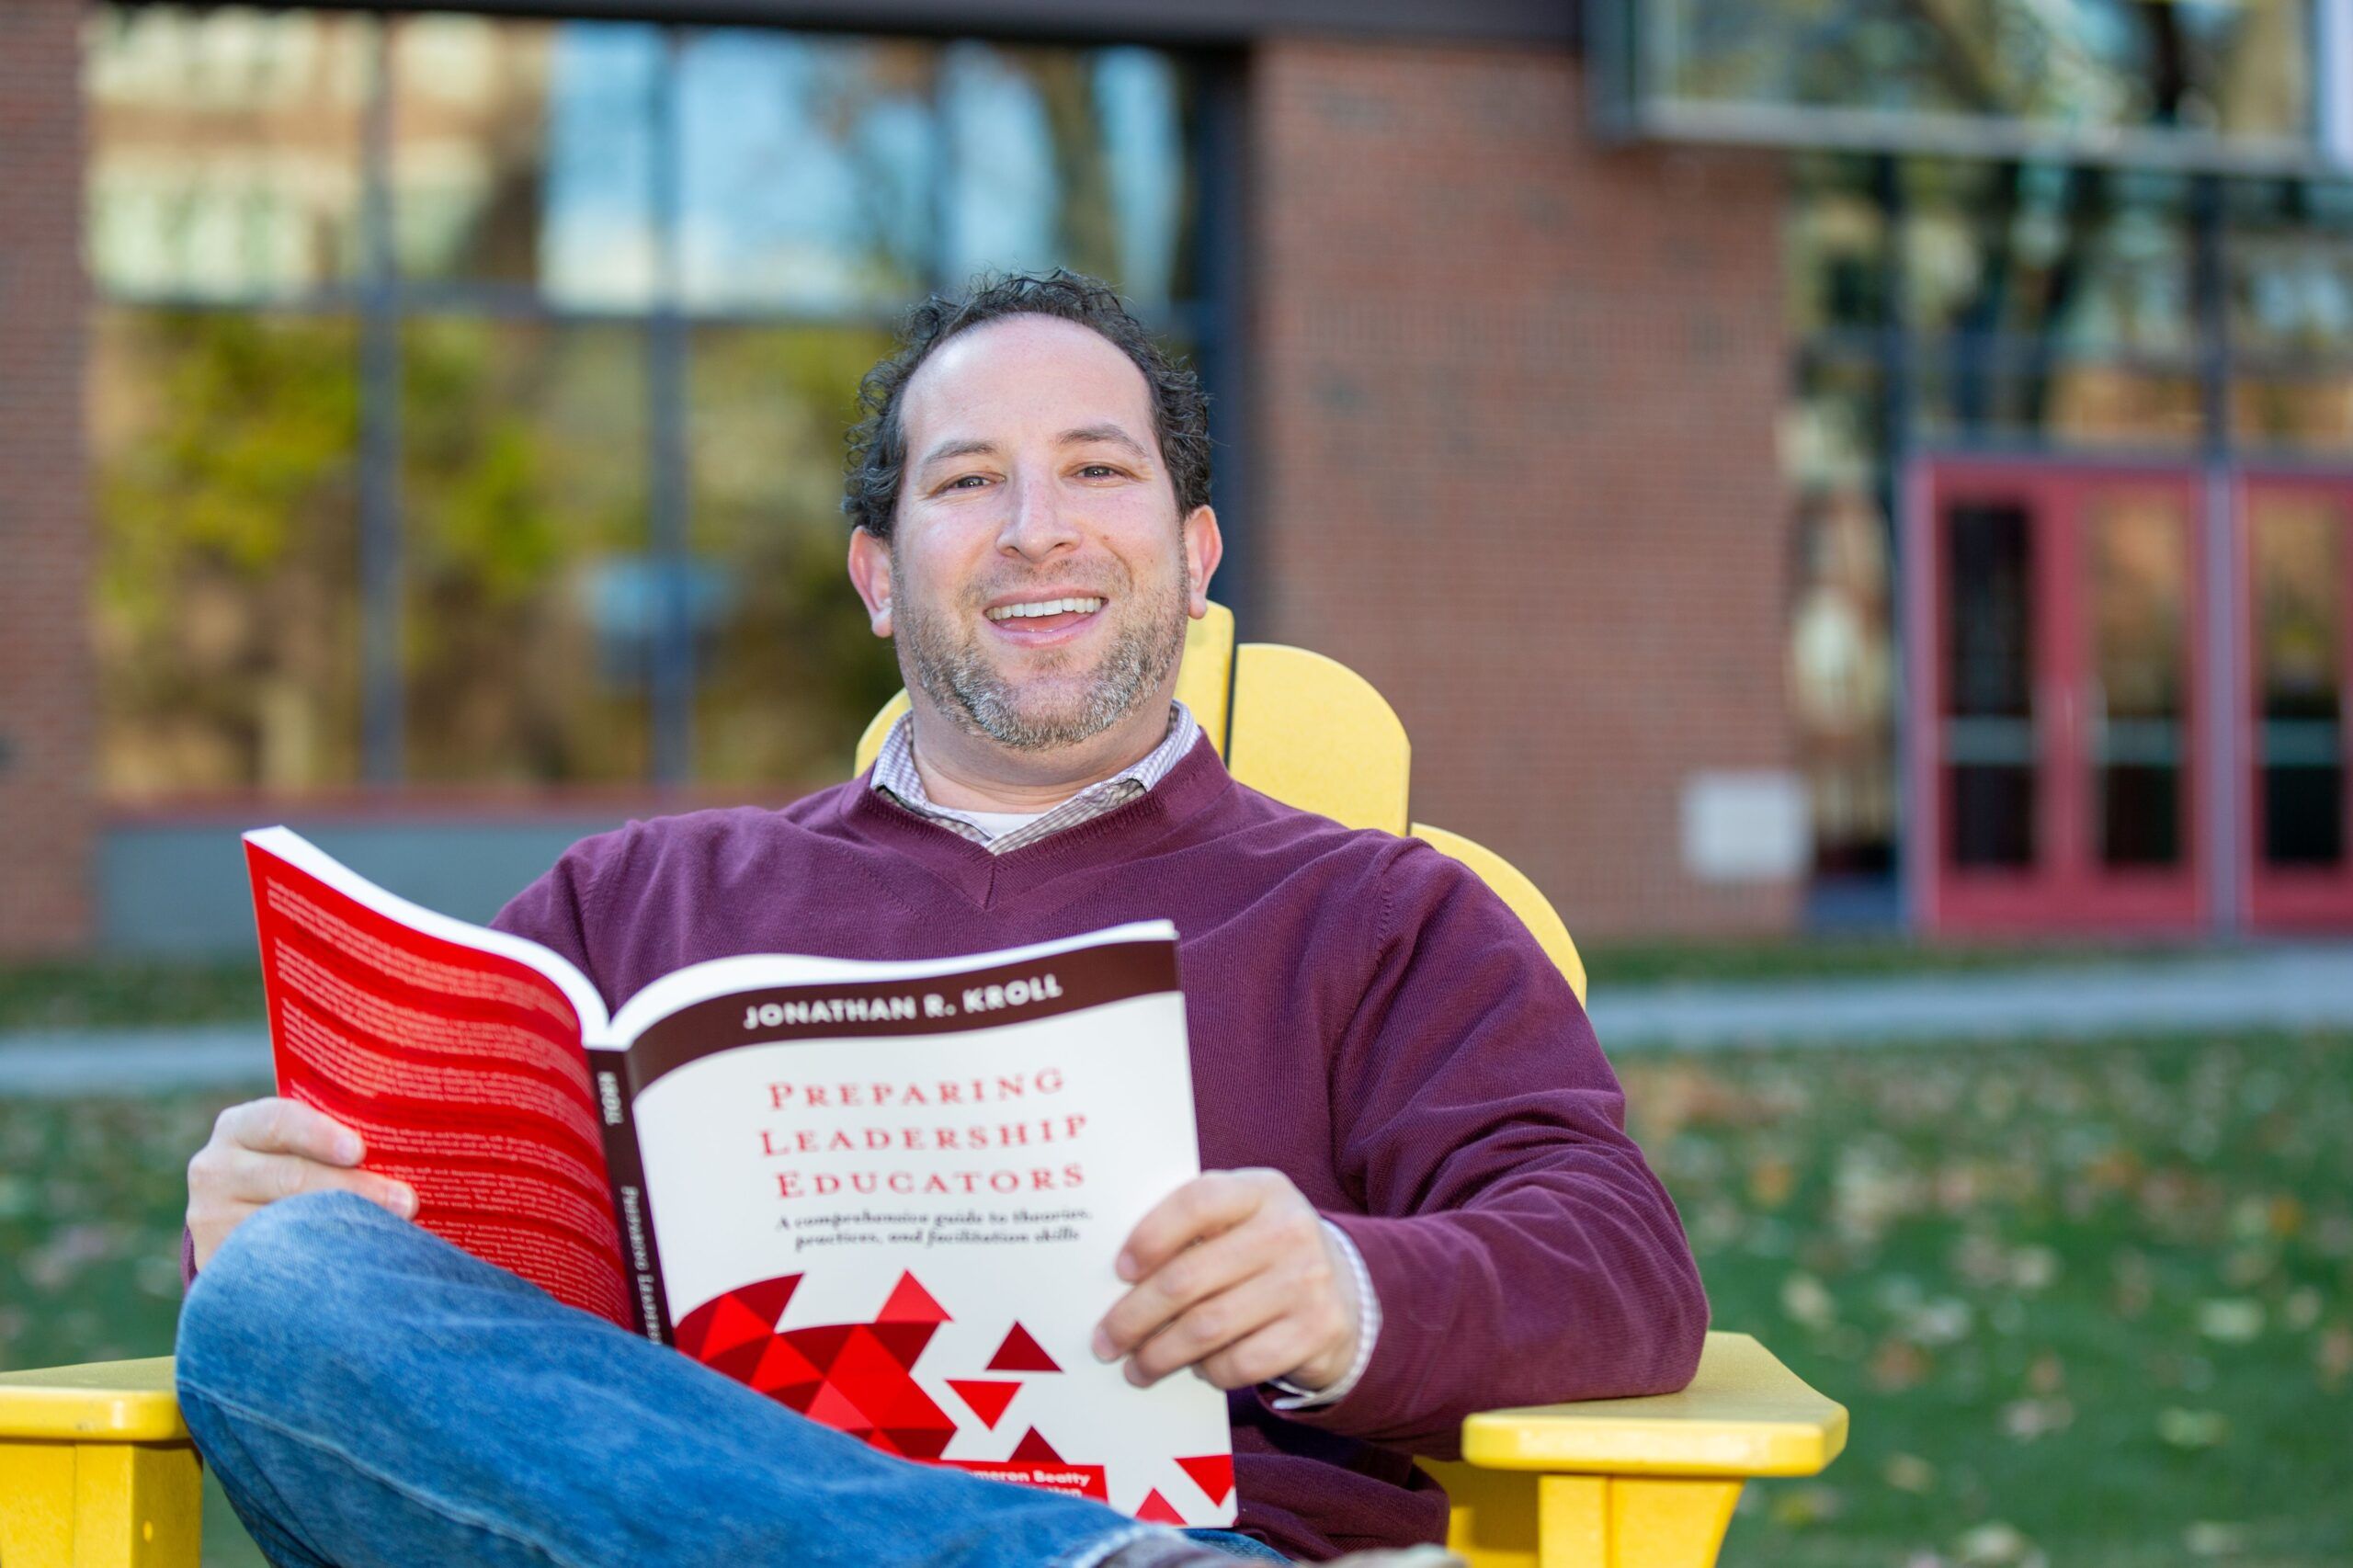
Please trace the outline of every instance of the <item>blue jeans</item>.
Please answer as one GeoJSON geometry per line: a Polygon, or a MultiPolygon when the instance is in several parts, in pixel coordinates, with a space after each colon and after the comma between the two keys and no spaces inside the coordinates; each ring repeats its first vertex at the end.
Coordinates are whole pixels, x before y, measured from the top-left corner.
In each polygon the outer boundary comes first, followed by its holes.
{"type": "MultiPolygon", "coordinates": [[[[575,1310],[351,1195],[326,1192],[271,1204],[240,1225],[190,1289],[176,1346],[179,1398],[196,1443],[257,1543],[279,1568],[413,1568],[417,1563],[546,1565],[791,1564],[795,1567],[1086,1568],[1126,1542],[1162,1532],[1096,1503],[900,1460],[822,1426],[684,1357],[575,1310]]],[[[1256,1540],[1205,1530],[1195,1539],[1238,1557],[1284,1562],[1256,1540]]]]}

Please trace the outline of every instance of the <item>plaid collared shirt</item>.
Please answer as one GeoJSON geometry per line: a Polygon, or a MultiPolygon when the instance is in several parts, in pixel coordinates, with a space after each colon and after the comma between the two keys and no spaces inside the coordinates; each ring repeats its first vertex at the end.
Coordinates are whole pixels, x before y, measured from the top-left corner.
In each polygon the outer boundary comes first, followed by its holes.
{"type": "Polygon", "coordinates": [[[907,809],[957,833],[995,854],[1006,854],[1103,815],[1145,794],[1171,771],[1201,735],[1200,726],[1185,703],[1173,701],[1169,728],[1162,742],[1149,755],[1118,775],[1085,788],[1067,800],[1020,826],[995,835],[972,813],[930,802],[913,757],[911,715],[902,715],[888,732],[872,769],[872,787],[907,809]]]}

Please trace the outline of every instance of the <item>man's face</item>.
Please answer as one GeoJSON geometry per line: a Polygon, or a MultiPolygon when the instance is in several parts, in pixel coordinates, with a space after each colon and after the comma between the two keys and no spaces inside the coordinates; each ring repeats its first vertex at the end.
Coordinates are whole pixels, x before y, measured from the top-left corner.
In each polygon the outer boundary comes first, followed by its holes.
{"type": "Polygon", "coordinates": [[[962,333],[931,354],[904,390],[900,413],[907,459],[884,582],[870,551],[864,571],[854,545],[852,569],[881,630],[896,637],[904,676],[958,727],[1013,750],[1040,753],[1084,743],[1165,696],[1216,556],[1215,522],[1205,507],[1182,519],[1154,437],[1150,392],[1142,375],[1120,349],[1087,328],[1052,318],[1022,315],[962,333]]]}

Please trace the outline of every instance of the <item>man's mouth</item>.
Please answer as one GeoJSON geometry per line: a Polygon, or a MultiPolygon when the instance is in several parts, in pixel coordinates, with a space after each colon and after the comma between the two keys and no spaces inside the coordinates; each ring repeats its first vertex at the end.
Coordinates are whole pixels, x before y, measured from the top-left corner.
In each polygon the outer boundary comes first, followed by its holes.
{"type": "Polygon", "coordinates": [[[1099,597],[1068,596],[1021,601],[992,607],[983,611],[984,617],[1000,630],[1028,642],[1047,634],[1080,625],[1104,608],[1107,601],[1099,597]]]}

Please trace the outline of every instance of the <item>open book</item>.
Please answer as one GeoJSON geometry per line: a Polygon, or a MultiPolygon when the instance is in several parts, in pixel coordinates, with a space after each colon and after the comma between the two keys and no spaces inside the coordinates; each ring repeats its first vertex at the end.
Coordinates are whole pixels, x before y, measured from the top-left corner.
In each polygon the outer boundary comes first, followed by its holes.
{"type": "Polygon", "coordinates": [[[1098,1498],[1140,1517],[1196,1527],[1233,1520],[1230,1441],[1222,1393],[1189,1375],[1139,1391],[1088,1350],[1093,1327],[1124,1290],[1112,1261],[1137,1220],[1199,1168],[1175,931],[1165,921],[1130,925],[1043,945],[961,959],[882,963],[765,954],[705,961],[658,979],[613,1013],[578,969],[542,945],[432,913],[379,888],[280,826],[246,834],[279,1090],[355,1128],[368,1142],[367,1167],[415,1187],[423,1227],[575,1306],[676,1348],[798,1411],[903,1456],[1098,1498]]]}

